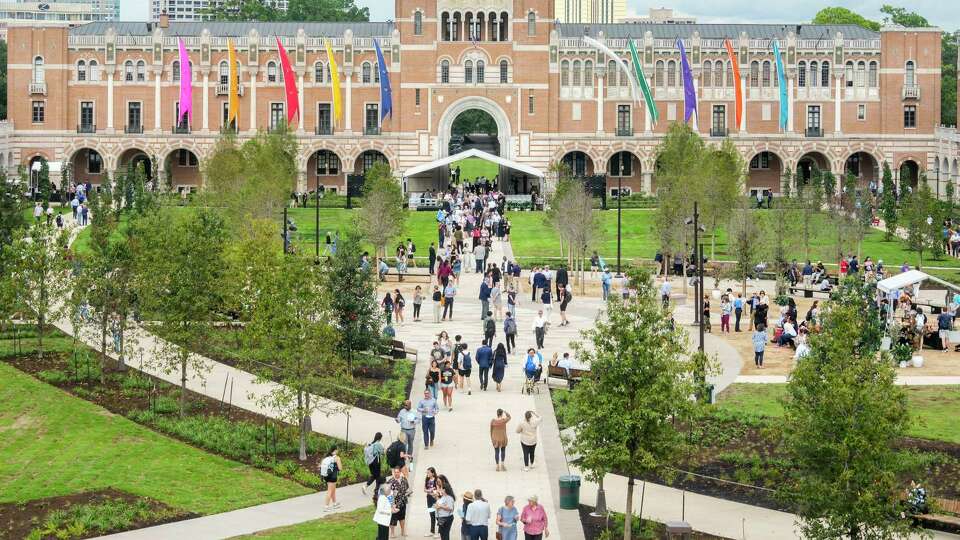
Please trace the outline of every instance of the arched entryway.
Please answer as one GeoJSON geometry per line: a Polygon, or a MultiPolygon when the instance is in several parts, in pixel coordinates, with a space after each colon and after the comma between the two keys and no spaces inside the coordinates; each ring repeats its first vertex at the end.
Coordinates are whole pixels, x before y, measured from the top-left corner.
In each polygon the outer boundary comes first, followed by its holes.
{"type": "Polygon", "coordinates": [[[200,188],[202,184],[202,178],[198,156],[191,150],[182,148],[171,151],[164,160],[164,169],[167,182],[171,189],[180,193],[188,193],[200,188]]]}
{"type": "Polygon", "coordinates": [[[640,159],[634,154],[628,151],[620,151],[613,154],[607,161],[607,168],[608,180],[607,184],[611,197],[614,190],[618,189],[617,185],[621,185],[625,196],[634,193],[642,193],[642,167],[640,159]]]}
{"type": "Polygon", "coordinates": [[[322,149],[313,153],[309,158],[307,164],[307,191],[315,191],[319,185],[322,191],[345,192],[346,184],[341,160],[338,154],[330,150],[322,149]]]}
{"type": "Polygon", "coordinates": [[[857,178],[857,186],[861,188],[869,187],[871,182],[877,183],[880,179],[879,169],[879,165],[876,159],[870,154],[866,152],[861,151],[853,154],[848,157],[845,163],[845,173],[852,175],[857,178]]]}
{"type": "Polygon", "coordinates": [[[27,164],[28,178],[28,190],[32,198],[38,192],[43,175],[46,174],[47,180],[49,180],[49,167],[46,167],[46,172],[44,165],[48,165],[48,161],[42,156],[35,156],[30,159],[27,164]]]}
{"type": "Polygon", "coordinates": [[[782,191],[782,180],[784,168],[782,159],[775,153],[770,151],[761,151],[750,157],[746,187],[751,196],[755,196],[758,192],[763,193],[767,192],[778,193],[782,191]]]}
{"type": "MultiPolygon", "coordinates": [[[[499,156],[512,160],[514,152],[511,143],[511,127],[509,118],[502,108],[494,101],[488,98],[480,96],[468,96],[460,99],[449,105],[442,114],[438,126],[438,135],[441,157],[451,155],[451,142],[454,132],[454,125],[461,115],[468,111],[478,111],[483,113],[491,119],[496,127],[496,138],[499,156]]],[[[470,113],[480,118],[480,113],[470,113]]]]}
{"type": "Polygon", "coordinates": [[[365,175],[368,170],[378,163],[383,163],[389,165],[389,161],[383,153],[376,150],[366,150],[357,157],[354,164],[354,170],[356,174],[365,175]]]}
{"type": "Polygon", "coordinates": [[[71,157],[69,163],[68,180],[78,184],[84,184],[99,185],[107,178],[106,173],[106,167],[103,157],[98,151],[88,148],[83,148],[76,151],[71,157]]]}
{"type": "Polygon", "coordinates": [[[469,109],[459,114],[455,119],[451,127],[451,136],[448,145],[448,154],[453,155],[474,148],[493,155],[500,155],[500,145],[497,124],[492,115],[482,109],[469,109]]]}
{"type": "Polygon", "coordinates": [[[821,171],[830,171],[829,160],[827,156],[817,151],[811,151],[801,156],[797,163],[796,177],[796,181],[798,185],[802,183],[806,185],[815,175],[821,171]]]}
{"type": "Polygon", "coordinates": [[[594,164],[592,159],[585,153],[581,151],[570,151],[562,157],[561,163],[567,167],[572,175],[577,177],[590,176],[594,175],[594,164]]]}
{"type": "Polygon", "coordinates": [[[141,172],[144,176],[145,181],[149,182],[153,178],[154,172],[154,167],[153,160],[148,156],[146,152],[137,148],[132,148],[121,153],[118,162],[118,171],[127,172],[141,172]]]}
{"type": "Polygon", "coordinates": [[[916,189],[919,181],[919,165],[914,161],[909,159],[902,162],[899,169],[899,178],[901,187],[909,187],[912,189],[916,189]]]}

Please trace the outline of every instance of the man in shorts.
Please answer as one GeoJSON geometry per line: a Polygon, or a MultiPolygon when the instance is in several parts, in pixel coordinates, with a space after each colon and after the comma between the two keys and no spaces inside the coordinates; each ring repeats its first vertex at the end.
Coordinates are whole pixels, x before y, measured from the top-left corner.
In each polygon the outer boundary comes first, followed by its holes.
{"type": "Polygon", "coordinates": [[[947,310],[943,310],[938,317],[938,333],[942,346],[942,350],[945,354],[949,349],[949,333],[952,329],[953,321],[953,315],[947,310]]]}

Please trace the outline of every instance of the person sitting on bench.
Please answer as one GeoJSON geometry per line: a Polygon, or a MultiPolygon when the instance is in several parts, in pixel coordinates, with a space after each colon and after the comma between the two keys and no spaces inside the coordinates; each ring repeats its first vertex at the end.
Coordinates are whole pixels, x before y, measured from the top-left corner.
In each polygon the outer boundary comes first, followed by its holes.
{"type": "Polygon", "coordinates": [[[795,339],[797,336],[797,332],[791,319],[787,318],[783,324],[783,330],[777,342],[779,346],[783,346],[788,343],[791,347],[791,348],[796,349],[796,344],[795,339]]]}

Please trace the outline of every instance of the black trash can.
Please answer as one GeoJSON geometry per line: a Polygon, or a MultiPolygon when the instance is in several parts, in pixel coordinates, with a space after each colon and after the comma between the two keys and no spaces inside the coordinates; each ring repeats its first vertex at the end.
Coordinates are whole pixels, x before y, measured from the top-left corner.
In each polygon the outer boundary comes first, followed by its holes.
{"type": "Polygon", "coordinates": [[[559,478],[560,509],[575,510],[579,508],[579,491],[581,483],[581,478],[576,475],[564,475],[559,478]]]}

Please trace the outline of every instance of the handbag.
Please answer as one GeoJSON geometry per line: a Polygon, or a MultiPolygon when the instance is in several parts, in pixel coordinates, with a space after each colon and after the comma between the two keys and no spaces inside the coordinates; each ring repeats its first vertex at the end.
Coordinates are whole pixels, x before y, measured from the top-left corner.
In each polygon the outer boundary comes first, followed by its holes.
{"type": "Polygon", "coordinates": [[[502,535],[498,530],[495,534],[495,536],[496,540],[502,540],[502,535]]]}

